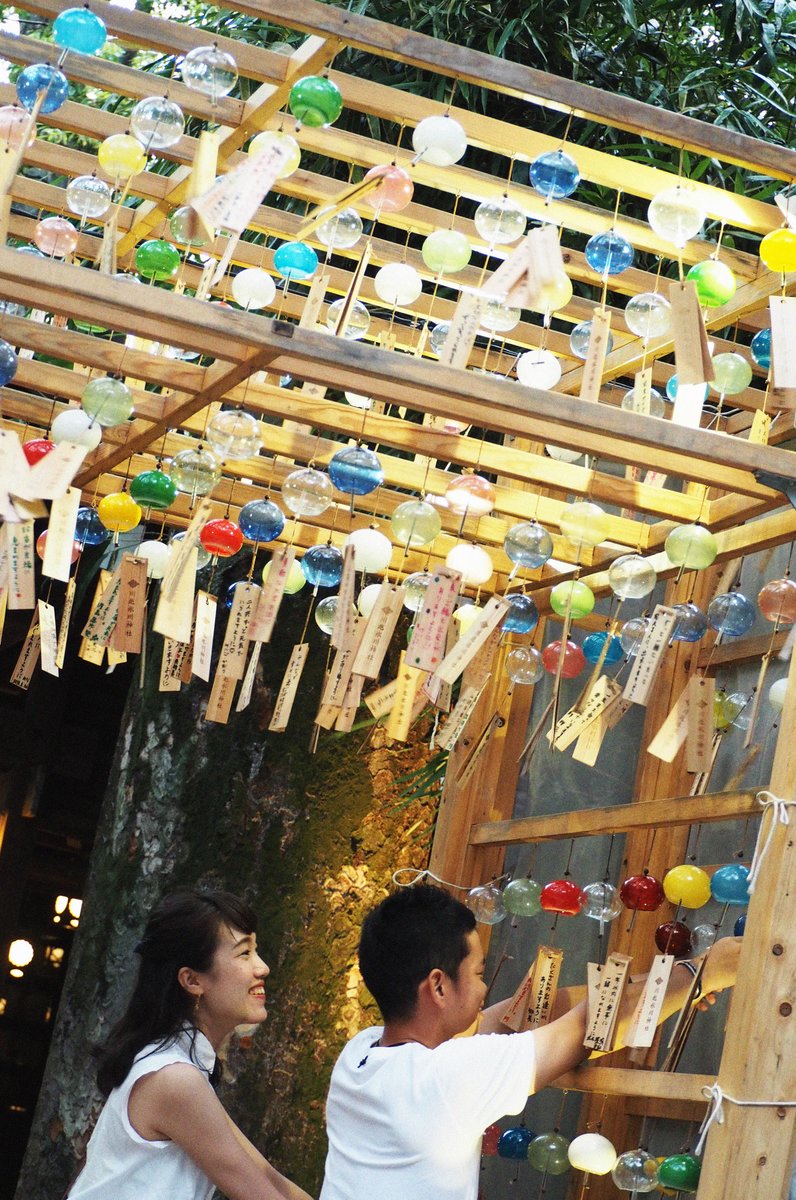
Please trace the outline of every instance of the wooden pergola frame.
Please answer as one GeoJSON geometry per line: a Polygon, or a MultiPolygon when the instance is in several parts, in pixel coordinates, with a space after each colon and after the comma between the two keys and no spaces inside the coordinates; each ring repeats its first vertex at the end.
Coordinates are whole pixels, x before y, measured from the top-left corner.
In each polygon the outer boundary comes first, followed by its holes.
{"type": "MultiPolygon", "coordinates": [[[[306,313],[350,292],[359,250],[334,251],[308,297],[294,287],[283,296],[277,317],[245,313],[161,288],[145,288],[88,270],[100,257],[98,227],[81,231],[73,264],[43,261],[0,247],[0,298],[32,310],[28,317],[0,314],[0,335],[24,352],[14,383],[2,390],[2,424],[33,437],[45,433],[54,414],[78,403],[88,373],[120,373],[134,381],[135,417],[129,424],[108,431],[77,477],[88,501],[119,489],[127,478],[198,442],[213,406],[227,401],[263,417],[265,455],[227,465],[218,516],[279,485],[295,465],[325,464],[344,440],[378,444],[386,484],[354,512],[342,501],[321,518],[294,523],[282,537],[303,548],[375,519],[385,523],[399,502],[421,491],[442,495],[452,469],[478,469],[497,481],[497,503],[490,517],[464,523],[442,507],[443,532],[422,554],[395,544],[390,569],[396,576],[442,560],[460,536],[476,538],[494,558],[493,590],[506,590],[512,565],[501,547],[510,525],[533,516],[553,532],[555,566],[514,576],[547,613],[550,584],[578,573],[598,594],[608,591],[607,568],[617,555],[638,549],[665,578],[675,576],[662,545],[674,524],[699,521],[717,533],[720,563],[795,539],[796,515],[770,477],[796,484],[796,458],[777,444],[795,436],[792,412],[778,415],[767,446],[745,440],[753,415],[768,406],[765,373],[756,367],[753,383],[709,429],[691,429],[621,410],[616,401],[644,361],[661,388],[673,372],[670,339],[644,346],[622,323],[622,298],[658,288],[656,274],[636,267],[610,282],[614,348],[606,360],[600,404],[579,400],[583,366],[570,351],[566,328],[594,314],[601,283],[577,247],[579,237],[610,229],[615,214],[575,200],[546,203],[532,188],[510,181],[509,192],[533,220],[552,220],[562,227],[568,273],[596,294],[575,296],[545,337],[565,366],[555,393],[522,387],[505,377],[512,355],[540,344],[544,328],[526,313],[507,339],[512,351],[480,342],[466,371],[441,366],[425,347],[425,326],[453,316],[453,288],[476,289],[507,250],[487,247],[457,203],[502,196],[514,165],[560,145],[560,139],[338,71],[333,60],[347,46],[528,102],[790,182],[796,175],[796,152],[309,0],[288,14],[277,0],[237,1],[234,10],[308,35],[290,56],[226,38],[212,39],[235,56],[251,97],[210,100],[173,79],[168,92],[192,117],[221,126],[221,169],[236,167],[252,134],[282,126],[289,87],[302,76],[328,69],[348,107],[404,130],[430,114],[451,112],[471,141],[506,167],[492,176],[460,164],[442,170],[414,161],[411,150],[337,128],[295,130],[302,148],[354,171],[394,161],[411,169],[416,183],[439,193],[438,207],[414,202],[400,213],[382,213],[370,238],[371,262],[357,296],[379,308],[365,342],[352,343],[316,329],[306,313]],[[442,297],[419,252],[420,239],[440,224],[440,213],[470,239],[480,261],[446,283],[442,297]],[[623,511],[611,517],[606,541],[578,561],[557,529],[562,507],[572,497],[586,497],[623,511]],[[387,316],[372,287],[375,269],[394,260],[416,266],[427,284],[416,305],[387,316]],[[375,404],[365,418],[327,390],[368,392],[375,404]],[[553,460],[544,445],[588,453],[587,465],[553,460]],[[670,477],[673,489],[639,477],[638,467],[670,477]],[[433,417],[459,420],[463,433],[442,432],[433,417]],[[163,355],[164,346],[197,354],[197,362],[163,355]],[[79,330],[74,322],[113,331],[113,337],[79,330]],[[279,387],[287,373],[302,386],[279,387]]],[[[642,758],[633,805],[512,821],[518,754],[528,723],[531,689],[518,689],[478,768],[461,788],[453,782],[472,745],[467,739],[452,752],[431,865],[445,878],[472,885],[500,867],[505,844],[621,831],[633,836],[665,823],[657,858],[665,864],[690,822],[730,820],[757,810],[751,791],[692,797],[683,768],[656,771],[642,758]]],[[[794,1099],[794,1046],[787,1027],[796,986],[796,939],[777,898],[794,893],[791,843],[778,827],[763,882],[755,894],[719,1079],[736,1099],[794,1099]]],[[[700,1200],[785,1196],[796,1120],[793,1109],[731,1107],[710,1137],[700,1200]]],[[[136,175],[118,218],[118,264],[130,269],[135,247],[146,236],[170,237],[166,216],[182,201],[197,142],[187,135],[162,155],[169,168],[136,175]]],[[[705,1078],[601,1067],[575,1072],[562,1085],[613,1096],[606,1123],[622,1135],[642,1098],[665,1115],[694,1116],[705,1078]]],[[[30,212],[65,213],[64,181],[95,169],[93,154],[39,136],[11,185],[8,236],[25,242],[36,224],[30,212]]],[[[738,291],[728,304],[705,314],[718,351],[734,346],[721,332],[735,326],[742,341],[766,325],[769,296],[792,291],[794,280],[767,273],[753,253],[723,247],[719,254],[738,276],[738,291]]],[[[301,168],[264,199],[249,228],[272,239],[295,238],[302,220],[281,198],[313,205],[334,199],[342,186],[335,178],[301,168]]],[[[203,31],[93,0],[112,35],[126,46],[175,55],[209,42],[203,31]]],[[[591,146],[573,150],[584,179],[648,200],[677,177],[591,146]]],[[[163,90],[163,78],[110,61],[71,54],[64,69],[75,82],[136,100],[163,90]]],[[[778,208],[749,196],[697,184],[710,218],[745,234],[764,235],[781,225],[778,208]]],[[[41,123],[97,142],[127,128],[123,116],[69,100],[41,123]]],[[[54,61],[52,46],[0,31],[0,55],[18,64],[54,61]]],[[[649,714],[645,743],[661,721],[693,663],[679,654],[649,714]]],[[[618,215],[617,226],[643,253],[671,257],[671,249],[639,218],[618,215]]],[[[771,788],[792,797],[796,758],[786,737],[777,752],[771,788]]],[[[273,270],[273,250],[242,239],[231,264],[273,270]]],[[[508,699],[505,679],[497,671],[473,719],[475,728],[508,699]]],[[[711,240],[693,240],[681,252],[686,267],[718,253],[711,240]]],[[[61,0],[29,0],[24,9],[50,19],[68,5],[61,0]]],[[[167,523],[183,527],[191,517],[186,496],[167,513],[167,523]]],[[[645,954],[650,932],[642,920],[625,948],[645,954]]],[[[796,721],[793,666],[782,730],[796,721]]],[[[201,267],[192,259],[180,276],[189,291],[197,285],[201,267]]],[[[0,84],[0,104],[14,102],[14,88],[0,84]]],[[[594,1180],[592,1200],[614,1192],[594,1180]]],[[[229,276],[215,294],[229,296],[229,276]]]]}

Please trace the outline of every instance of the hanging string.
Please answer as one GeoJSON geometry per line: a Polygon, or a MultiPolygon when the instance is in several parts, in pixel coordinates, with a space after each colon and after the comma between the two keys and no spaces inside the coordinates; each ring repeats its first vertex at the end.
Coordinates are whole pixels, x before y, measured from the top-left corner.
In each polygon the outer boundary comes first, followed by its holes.
{"type": "Polygon", "coordinates": [[[796,800],[782,799],[767,790],[763,790],[757,793],[757,799],[764,809],[763,817],[749,873],[747,888],[750,895],[753,893],[760,875],[761,869],[775,832],[777,825],[782,825],[787,827],[790,823],[788,807],[796,806],[796,800]],[[771,814],[765,839],[761,836],[766,822],[766,814],[770,810],[771,814]]]}
{"type": "Polygon", "coordinates": [[[743,1100],[729,1095],[717,1082],[707,1087],[702,1087],[702,1093],[710,1103],[710,1107],[700,1129],[700,1136],[695,1149],[696,1155],[701,1155],[710,1129],[714,1123],[720,1125],[724,1123],[724,1116],[723,1105],[725,1101],[740,1107],[758,1107],[791,1108],[796,1107],[796,1100],[743,1100]]]}
{"type": "Polygon", "coordinates": [[[491,878],[486,884],[476,885],[460,885],[444,880],[427,869],[405,867],[397,869],[392,876],[392,882],[398,887],[410,887],[426,879],[431,879],[436,883],[448,888],[468,892],[472,891],[474,886],[485,886],[496,883],[509,878],[510,872],[491,878]]]}

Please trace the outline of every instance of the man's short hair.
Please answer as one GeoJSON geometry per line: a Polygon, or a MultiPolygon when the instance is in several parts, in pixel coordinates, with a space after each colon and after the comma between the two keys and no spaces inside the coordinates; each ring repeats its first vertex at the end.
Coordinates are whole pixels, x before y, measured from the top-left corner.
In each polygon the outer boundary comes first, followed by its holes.
{"type": "Polygon", "coordinates": [[[362,977],[377,1003],[385,1021],[407,1019],[415,1013],[419,986],[432,970],[439,969],[456,982],[461,963],[469,952],[468,935],[475,927],[475,918],[471,910],[439,887],[419,884],[399,888],[369,913],[364,922],[359,947],[359,960],[362,977]]]}

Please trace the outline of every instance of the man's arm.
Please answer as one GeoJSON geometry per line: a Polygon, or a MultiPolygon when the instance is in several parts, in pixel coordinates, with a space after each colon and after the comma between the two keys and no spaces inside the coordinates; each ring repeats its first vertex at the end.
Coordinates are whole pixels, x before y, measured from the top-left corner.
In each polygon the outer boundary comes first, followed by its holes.
{"type": "MultiPolygon", "coordinates": [[[[546,1086],[561,1074],[577,1065],[591,1053],[583,1045],[587,1024],[585,988],[564,988],[559,991],[553,1011],[554,1019],[537,1031],[537,1064],[535,1090],[546,1086]]],[[[740,945],[740,938],[724,938],[717,942],[707,957],[702,977],[702,985],[705,992],[720,992],[735,982],[740,945]]],[[[693,982],[692,973],[675,962],[658,1022],[664,1021],[685,1004],[693,982]]],[[[644,983],[644,977],[626,986],[617,1020],[613,1050],[623,1048],[624,1039],[644,983]]],[[[510,1001],[506,1000],[483,1011],[479,1033],[509,1031],[499,1022],[510,1001]]]]}

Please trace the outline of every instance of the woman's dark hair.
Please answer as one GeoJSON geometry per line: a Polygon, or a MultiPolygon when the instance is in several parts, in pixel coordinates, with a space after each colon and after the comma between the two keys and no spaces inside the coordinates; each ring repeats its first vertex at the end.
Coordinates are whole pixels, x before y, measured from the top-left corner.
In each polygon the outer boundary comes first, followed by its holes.
{"type": "Polygon", "coordinates": [[[440,888],[423,884],[401,888],[389,896],[370,912],[364,921],[359,947],[359,961],[362,978],[376,1001],[385,1021],[405,1019],[412,1016],[416,1008],[418,987],[433,969],[440,969],[456,983],[460,965],[469,952],[468,936],[476,924],[472,911],[440,888]]]}
{"type": "Polygon", "coordinates": [[[111,1031],[105,1043],[98,1051],[98,1086],[105,1096],[123,1082],[140,1050],[150,1044],[166,1044],[186,1026],[193,1027],[194,999],[178,982],[178,971],[185,966],[200,972],[209,971],[219,940],[220,930],[226,926],[247,934],[256,934],[256,915],[243,900],[228,892],[185,889],[166,896],[150,915],[143,936],[135,949],[140,958],[137,980],[125,1014],[111,1031]]]}

